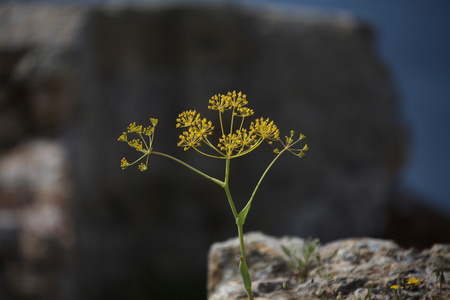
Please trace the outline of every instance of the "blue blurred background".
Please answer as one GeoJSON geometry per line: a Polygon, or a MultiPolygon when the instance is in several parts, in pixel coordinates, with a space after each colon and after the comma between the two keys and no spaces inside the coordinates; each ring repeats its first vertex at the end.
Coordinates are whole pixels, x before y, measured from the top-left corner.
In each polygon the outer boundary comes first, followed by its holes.
{"type": "Polygon", "coordinates": [[[399,0],[391,1],[387,0],[371,1],[349,0],[288,0],[248,1],[244,3],[274,3],[298,7],[302,5],[345,13],[351,13],[368,21],[374,26],[378,35],[378,45],[381,56],[387,64],[397,85],[403,116],[410,129],[410,142],[409,157],[402,180],[402,187],[406,190],[419,195],[433,207],[450,215],[450,199],[448,198],[450,181],[450,142],[448,138],[450,125],[450,1],[446,0],[399,0]]]}
{"type": "Polygon", "coordinates": [[[291,5],[307,5],[334,10],[344,10],[366,19],[374,25],[378,33],[378,44],[381,55],[388,65],[396,82],[402,106],[401,107],[404,118],[410,128],[411,145],[409,151],[409,160],[403,174],[403,188],[419,194],[431,205],[450,214],[449,186],[450,182],[450,142],[448,138],[450,106],[450,1],[444,0],[425,1],[421,0],[370,1],[348,0],[275,0],[270,2],[285,3],[291,5]]]}

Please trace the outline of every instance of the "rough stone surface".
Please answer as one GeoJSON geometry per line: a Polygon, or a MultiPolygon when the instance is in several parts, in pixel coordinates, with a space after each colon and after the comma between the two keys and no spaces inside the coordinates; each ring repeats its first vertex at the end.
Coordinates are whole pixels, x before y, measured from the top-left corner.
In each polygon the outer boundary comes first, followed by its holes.
{"type": "MultiPolygon", "coordinates": [[[[420,251],[413,249],[403,249],[392,241],[368,238],[347,239],[328,243],[317,248],[318,259],[313,257],[308,277],[299,279],[297,272],[288,265],[289,258],[281,248],[286,246],[300,258],[305,240],[297,237],[274,238],[260,233],[247,233],[245,237],[250,272],[252,276],[254,296],[258,299],[284,300],[293,299],[337,299],[339,295],[344,299],[368,299],[369,287],[372,299],[396,299],[392,287],[400,280],[402,299],[450,299],[450,286],[447,281],[450,276],[450,245],[437,244],[428,249],[420,251]],[[420,280],[417,286],[409,286],[405,283],[412,278],[420,280]],[[436,272],[441,272],[447,279],[440,285],[436,272]]],[[[246,299],[238,268],[239,242],[236,238],[224,242],[212,244],[209,255],[208,282],[209,300],[221,300],[246,299]]]]}

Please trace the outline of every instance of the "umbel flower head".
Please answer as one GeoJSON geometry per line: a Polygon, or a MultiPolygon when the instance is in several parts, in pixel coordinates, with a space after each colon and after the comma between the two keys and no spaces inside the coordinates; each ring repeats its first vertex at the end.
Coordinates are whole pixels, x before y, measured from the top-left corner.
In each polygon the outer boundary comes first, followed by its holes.
{"type": "Polygon", "coordinates": [[[147,169],[148,161],[149,156],[152,150],[153,139],[154,137],[155,128],[158,122],[158,119],[150,118],[151,125],[147,127],[143,127],[142,125],[138,125],[134,122],[129,125],[126,132],[123,132],[121,136],[119,136],[118,141],[125,142],[131,147],[140,152],[143,153],[138,159],[131,163],[130,164],[124,156],[121,161],[121,168],[125,169],[129,166],[133,165],[142,160],[146,157],[146,162],[139,164],[139,170],[143,171],[147,169]],[[133,135],[138,137],[129,141],[129,136],[133,135]]]}
{"type": "Polygon", "coordinates": [[[199,113],[191,110],[182,112],[177,119],[177,128],[187,128],[179,137],[179,141],[178,145],[185,150],[192,148],[202,154],[211,157],[225,159],[230,159],[244,155],[256,149],[263,141],[267,141],[270,145],[274,141],[279,141],[279,130],[273,121],[267,118],[258,118],[251,122],[248,128],[244,128],[244,120],[254,114],[253,110],[247,106],[248,103],[246,95],[241,92],[232,91],[225,94],[218,94],[213,96],[209,101],[208,109],[217,111],[219,115],[220,130],[218,143],[210,140],[214,127],[211,122],[204,118],[202,119],[199,113]],[[224,122],[226,112],[229,113],[230,124],[226,128],[224,122]],[[198,149],[203,143],[212,150],[208,152],[198,149]]]}

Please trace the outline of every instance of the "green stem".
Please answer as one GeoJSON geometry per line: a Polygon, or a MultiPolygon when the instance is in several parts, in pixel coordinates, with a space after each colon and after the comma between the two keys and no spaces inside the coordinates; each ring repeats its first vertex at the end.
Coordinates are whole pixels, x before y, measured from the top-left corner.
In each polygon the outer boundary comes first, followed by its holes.
{"type": "Polygon", "coordinates": [[[241,219],[242,223],[245,223],[245,220],[250,209],[252,202],[257,191],[264,178],[270,169],[276,161],[287,148],[282,149],[277,155],[268,166],[264,172],[261,176],[257,184],[254,189],[249,201],[239,214],[239,218],[241,219]]]}
{"type": "Polygon", "coordinates": [[[239,268],[244,285],[244,287],[248,295],[249,300],[253,300],[253,296],[251,288],[252,288],[252,284],[250,274],[248,268],[246,257],[244,244],[243,229],[243,223],[238,222],[237,218],[237,223],[238,231],[240,246],[241,255],[240,259],[239,268]]]}
{"type": "Polygon", "coordinates": [[[222,187],[225,187],[225,182],[219,180],[204,173],[188,164],[174,157],[160,152],[152,151],[149,153],[162,156],[170,159],[175,161],[175,162],[179,163],[184,166],[197,173],[209,180],[217,184],[222,187]]]}
{"type": "Polygon", "coordinates": [[[233,201],[231,195],[229,188],[229,175],[230,163],[231,159],[227,158],[226,160],[225,177],[224,184],[223,186],[225,190],[228,201],[232,211],[233,215],[235,219],[238,217],[238,214],[233,201]]]}
{"type": "Polygon", "coordinates": [[[244,287],[248,295],[249,300],[253,300],[253,295],[251,289],[251,278],[248,269],[244,245],[243,228],[243,224],[240,220],[236,209],[230,193],[229,186],[230,163],[231,159],[227,157],[226,162],[224,188],[232,211],[235,218],[238,229],[238,233],[240,246],[241,255],[240,259],[239,268],[244,285],[244,287]]]}
{"type": "Polygon", "coordinates": [[[231,116],[231,120],[230,131],[230,136],[233,132],[234,116],[235,109],[234,106],[232,112],[231,116]]]}
{"type": "Polygon", "coordinates": [[[221,128],[222,136],[225,136],[223,125],[222,117],[222,113],[219,111],[219,117],[221,128]]]}

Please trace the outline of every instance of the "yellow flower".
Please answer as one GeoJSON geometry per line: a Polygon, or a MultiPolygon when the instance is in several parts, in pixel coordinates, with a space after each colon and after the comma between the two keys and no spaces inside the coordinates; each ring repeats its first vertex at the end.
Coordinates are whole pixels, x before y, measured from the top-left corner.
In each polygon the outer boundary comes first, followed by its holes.
{"type": "Polygon", "coordinates": [[[152,153],[152,147],[155,129],[158,122],[158,119],[150,118],[152,125],[144,128],[142,125],[138,125],[134,122],[130,124],[127,128],[127,132],[123,132],[122,136],[119,136],[118,141],[127,142],[128,145],[133,148],[137,151],[144,153],[141,157],[134,161],[135,162],[129,163],[124,157],[121,161],[121,168],[124,169],[138,162],[147,157],[146,164],[142,163],[138,166],[141,171],[143,171],[147,169],[148,156],[152,153]],[[127,135],[132,133],[137,134],[139,138],[129,141],[127,135]],[[148,139],[144,137],[147,135],[148,139]]]}
{"type": "Polygon", "coordinates": [[[208,135],[211,135],[214,128],[211,121],[206,120],[208,119],[203,118],[202,120],[198,119],[195,123],[194,130],[197,131],[198,134],[202,136],[202,138],[208,135]]]}
{"type": "Polygon", "coordinates": [[[235,108],[241,108],[248,104],[248,102],[246,99],[246,95],[241,92],[240,92],[236,94],[236,91],[231,92],[233,93],[229,92],[227,94],[228,98],[229,96],[230,101],[230,105],[235,108]]]}
{"type": "Polygon", "coordinates": [[[247,148],[253,147],[256,143],[256,136],[255,136],[253,131],[251,131],[248,133],[246,129],[241,129],[243,130],[238,130],[236,133],[236,139],[238,144],[242,147],[249,147],[247,148]]]}
{"type": "Polygon", "coordinates": [[[420,280],[413,277],[411,278],[409,278],[407,282],[407,285],[411,285],[418,286],[420,284],[420,280]]]}
{"type": "Polygon", "coordinates": [[[223,135],[219,140],[219,142],[218,147],[227,154],[228,158],[232,155],[233,151],[239,148],[240,147],[237,136],[236,134],[229,134],[227,135],[223,135]]]}
{"type": "Polygon", "coordinates": [[[149,136],[153,135],[155,128],[156,127],[149,126],[143,129],[143,134],[149,136]]]}
{"type": "Polygon", "coordinates": [[[265,120],[262,118],[258,119],[257,118],[253,124],[253,121],[250,128],[258,135],[261,136],[262,139],[266,140],[271,144],[273,140],[274,141],[280,140],[279,139],[279,131],[277,127],[274,123],[274,122],[269,120],[268,118],[265,120]]]}
{"type": "MultiPolygon", "coordinates": [[[[211,135],[214,128],[211,121],[208,121],[206,118],[200,119],[199,114],[195,115],[195,111],[189,111],[189,117],[193,120],[188,120],[187,114],[182,115],[180,113],[180,118],[176,120],[182,120],[183,124],[190,124],[188,130],[183,132],[179,137],[181,139],[177,145],[184,148],[185,151],[192,147],[197,147],[201,145],[201,141],[208,135],[211,135]],[[187,122],[183,122],[184,121],[189,121],[187,122]]],[[[187,127],[183,125],[177,126],[182,123],[178,123],[176,127],[187,127]]]]}
{"type": "Polygon", "coordinates": [[[219,139],[219,143],[218,145],[219,149],[225,152],[227,157],[235,157],[240,156],[246,154],[257,147],[259,144],[257,139],[255,135],[252,131],[249,132],[245,129],[241,129],[232,134],[224,135],[219,139]],[[235,156],[232,155],[236,152],[235,156]]]}
{"type": "Polygon", "coordinates": [[[136,139],[132,139],[134,140],[128,142],[128,144],[129,146],[134,148],[138,151],[142,151],[143,150],[143,146],[141,141],[136,139]]]}
{"type": "Polygon", "coordinates": [[[226,110],[234,108],[236,109],[241,108],[242,108],[249,103],[246,99],[246,95],[241,92],[237,93],[235,91],[231,92],[228,92],[227,95],[219,94],[215,95],[209,100],[209,104],[208,109],[213,110],[217,110],[221,113],[222,113],[226,110]]]}
{"type": "Polygon", "coordinates": [[[242,118],[250,116],[254,114],[254,111],[251,109],[247,107],[238,107],[237,110],[238,111],[234,113],[235,116],[242,117],[242,118]]]}
{"type": "Polygon", "coordinates": [[[126,169],[130,164],[128,162],[125,158],[122,158],[121,163],[121,165],[120,165],[122,169],[126,169]]]}
{"type": "Polygon", "coordinates": [[[177,128],[182,127],[180,128],[189,127],[195,124],[198,119],[200,118],[200,114],[197,113],[196,110],[188,110],[190,111],[185,111],[180,114],[176,120],[177,122],[176,126],[177,128]]]}
{"type": "Polygon", "coordinates": [[[196,147],[200,146],[200,143],[203,138],[203,136],[196,131],[191,127],[186,131],[185,131],[179,136],[180,140],[177,146],[182,147],[184,147],[184,151],[185,151],[192,147],[196,147]]]}
{"type": "Polygon", "coordinates": [[[158,123],[158,119],[154,118],[150,118],[151,124],[152,122],[153,127],[157,127],[156,126],[158,123]]]}
{"type": "Polygon", "coordinates": [[[145,171],[147,168],[146,164],[142,163],[138,166],[138,167],[140,171],[145,171]]]}
{"type": "Polygon", "coordinates": [[[398,285],[393,285],[389,288],[397,290],[401,287],[398,285]]]}
{"type": "Polygon", "coordinates": [[[206,156],[216,158],[229,159],[238,157],[247,154],[255,149],[265,140],[270,144],[274,141],[280,141],[288,151],[300,157],[304,156],[308,148],[306,144],[302,149],[292,149],[291,147],[304,137],[302,134],[298,140],[294,141],[292,131],[290,139],[287,136],[286,145],[279,139],[280,132],[274,122],[267,118],[260,118],[251,123],[248,129],[244,128],[244,119],[254,114],[254,111],[246,106],[248,103],[246,95],[241,92],[232,91],[225,94],[217,94],[211,97],[209,101],[208,109],[219,111],[220,128],[221,136],[218,143],[214,146],[207,137],[213,133],[214,127],[212,123],[205,118],[201,119],[200,114],[193,110],[185,111],[178,115],[176,127],[187,128],[179,137],[179,141],[177,145],[187,150],[193,148],[198,152],[206,156]],[[213,151],[212,155],[197,148],[201,146],[202,142],[206,144],[213,151]],[[227,110],[232,110],[229,118],[224,118],[223,114],[227,110]],[[230,122],[228,127],[224,125],[223,120],[229,120],[230,122]],[[238,122],[237,118],[241,118],[238,122]]]}
{"type": "Polygon", "coordinates": [[[218,95],[214,95],[209,101],[209,104],[208,109],[213,110],[217,110],[221,113],[222,113],[226,110],[231,109],[231,97],[227,95],[217,94],[218,95]]]}
{"type": "Polygon", "coordinates": [[[142,125],[138,125],[138,127],[134,121],[133,123],[131,123],[127,129],[128,129],[128,133],[134,133],[132,132],[140,134],[142,133],[142,125]]]}
{"type": "Polygon", "coordinates": [[[128,133],[124,132],[123,133],[118,139],[118,141],[127,142],[128,142],[127,138],[127,134],[128,133]]]}
{"type": "Polygon", "coordinates": [[[177,120],[177,127],[189,127],[188,131],[183,132],[180,138],[178,145],[186,150],[192,148],[207,156],[219,158],[230,158],[244,155],[259,146],[261,142],[265,140],[270,144],[274,141],[279,140],[279,131],[274,122],[268,119],[260,118],[251,123],[249,129],[243,128],[245,118],[254,114],[253,110],[247,107],[248,102],[244,93],[233,91],[226,94],[216,94],[210,98],[208,109],[219,111],[221,135],[217,148],[210,143],[206,136],[211,135],[214,128],[212,122],[200,118],[200,114],[195,111],[186,111],[180,114],[177,120]],[[224,131],[227,129],[223,123],[223,119],[222,115],[225,111],[232,109],[231,120],[228,133],[224,131]],[[212,155],[202,152],[197,149],[200,145],[202,140],[219,155],[212,155]],[[243,119],[238,122],[234,121],[235,117],[239,117],[243,119]]]}
{"type": "Polygon", "coordinates": [[[300,151],[297,155],[300,159],[301,158],[306,155],[306,154],[303,152],[307,150],[302,150],[304,151],[300,151]]]}

